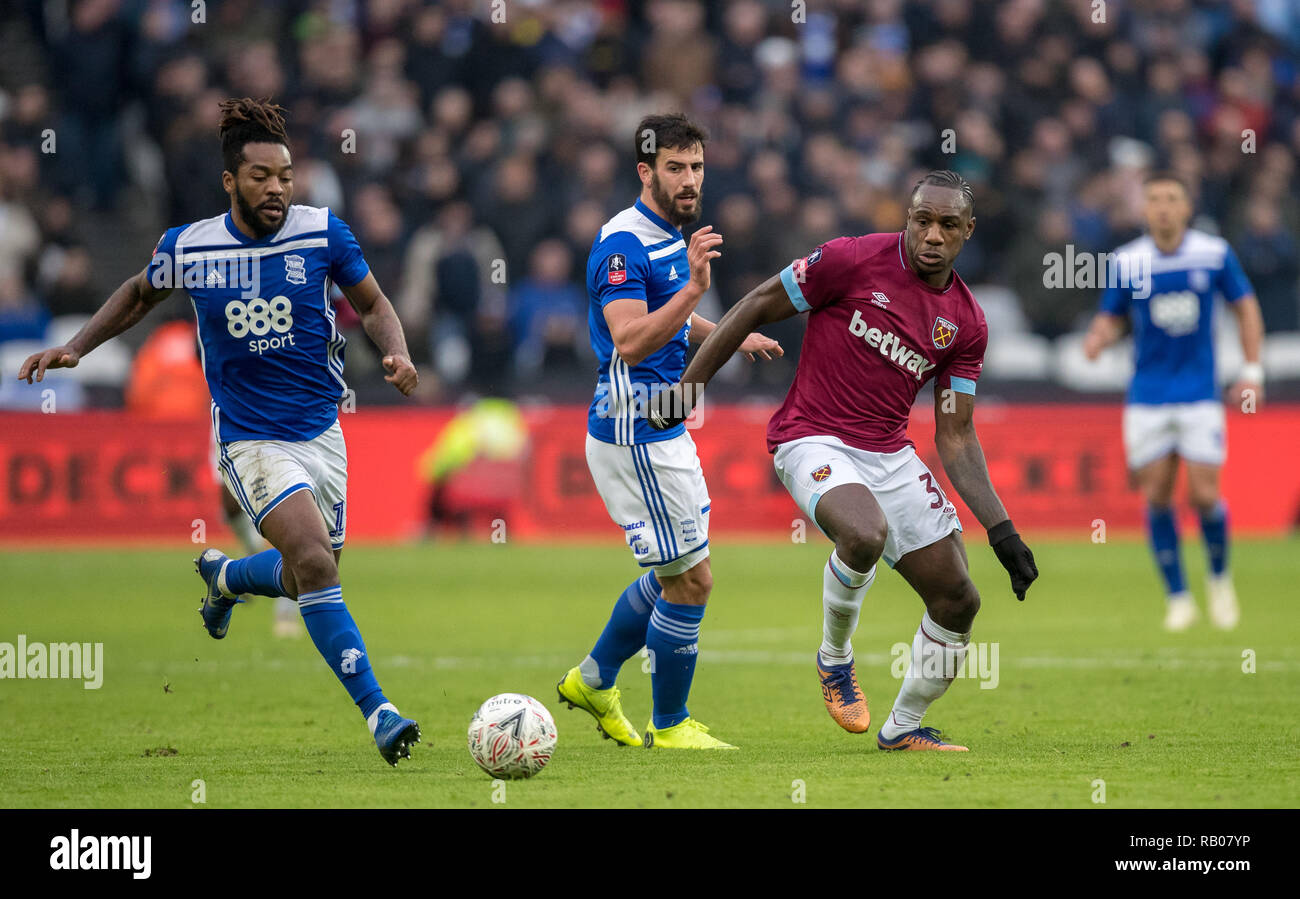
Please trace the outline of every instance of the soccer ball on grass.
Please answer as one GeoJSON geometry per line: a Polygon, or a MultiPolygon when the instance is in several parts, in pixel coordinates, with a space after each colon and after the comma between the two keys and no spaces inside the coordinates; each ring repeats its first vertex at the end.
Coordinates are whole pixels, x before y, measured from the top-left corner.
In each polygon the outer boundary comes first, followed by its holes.
{"type": "Polygon", "coordinates": [[[512,780],[532,777],[542,770],[551,758],[557,739],[556,726],[550,713],[540,702],[530,696],[514,693],[503,693],[488,699],[475,713],[468,728],[468,747],[471,755],[480,768],[492,777],[512,780]]]}

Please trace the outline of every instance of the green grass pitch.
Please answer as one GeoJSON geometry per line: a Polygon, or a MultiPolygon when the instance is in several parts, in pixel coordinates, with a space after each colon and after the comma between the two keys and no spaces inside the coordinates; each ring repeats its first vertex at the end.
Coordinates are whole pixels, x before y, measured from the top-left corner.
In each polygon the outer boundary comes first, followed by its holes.
{"type": "MultiPolygon", "coordinates": [[[[1237,540],[1232,550],[1243,624],[1227,635],[1203,622],[1185,635],[1165,634],[1155,568],[1142,542],[1033,542],[1042,576],[1021,605],[983,540],[971,540],[972,571],[984,598],[973,639],[998,645],[998,684],[991,690],[960,678],[925,718],[971,753],[880,753],[873,739],[897,692],[890,647],[912,638],[923,607],[899,576],[884,569],[868,596],[855,643],[860,680],[871,701],[874,723],[868,736],[848,735],[824,711],[812,656],[820,638],[820,583],[827,545],[819,539],[804,545],[717,542],[712,551],[716,587],[704,624],[691,711],[740,752],[678,753],[621,748],[600,738],[586,714],[559,706],[553,683],[589,650],[616,595],[636,572],[619,546],[457,544],[349,548],[342,565],[344,592],[387,695],[421,723],[426,738],[396,770],[383,764],[358,713],[306,638],[290,642],[272,638],[270,601],[237,607],[227,640],[211,641],[196,614],[201,588],[187,549],[60,550],[0,553],[0,642],[101,642],[105,677],[98,691],[73,680],[0,680],[0,805],[8,807],[190,807],[201,779],[206,807],[959,807],[1294,807],[1300,803],[1300,621],[1296,540],[1237,540]],[[538,777],[499,788],[470,761],[465,728],[478,703],[499,692],[524,692],[539,698],[555,714],[560,738],[553,761],[538,777]]],[[[629,714],[640,727],[649,714],[650,680],[634,658],[619,679],[629,714]]],[[[1191,585],[1204,603],[1202,554],[1190,538],[1183,545],[1191,585]]]]}

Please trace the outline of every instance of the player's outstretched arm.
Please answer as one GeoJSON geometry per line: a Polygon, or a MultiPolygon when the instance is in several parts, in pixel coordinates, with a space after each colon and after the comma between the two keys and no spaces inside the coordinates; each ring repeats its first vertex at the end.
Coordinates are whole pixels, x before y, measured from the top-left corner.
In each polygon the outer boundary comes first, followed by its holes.
{"type": "Polygon", "coordinates": [[[404,395],[409,396],[418,384],[418,374],[410,358],[402,326],[391,303],[379,287],[372,273],[368,273],[361,281],[348,287],[339,286],[343,293],[360,317],[366,333],[383,354],[382,365],[388,372],[384,379],[392,384],[404,395]]]}
{"type": "Polygon", "coordinates": [[[1099,312],[1093,319],[1085,336],[1083,346],[1083,352],[1088,360],[1095,360],[1104,349],[1118,340],[1123,330],[1123,318],[1107,312],[1099,312]]]}
{"type": "Polygon", "coordinates": [[[733,353],[740,349],[756,328],[797,315],[779,275],[770,278],[745,296],[723,316],[696,353],[683,375],[681,382],[651,397],[648,421],[656,428],[665,429],[684,421],[698,401],[706,385],[733,353]]]}
{"type": "MultiPolygon", "coordinates": [[[[751,362],[760,356],[765,360],[770,361],[783,356],[784,352],[778,341],[756,332],[751,332],[736,351],[745,355],[751,362]]],[[[692,344],[702,344],[717,327],[715,323],[696,313],[691,318],[692,324],[689,339],[692,344]]]]}
{"type": "Polygon", "coordinates": [[[124,282],[66,345],[50,348],[29,356],[20,367],[17,377],[29,383],[42,381],[47,369],[75,367],[81,358],[99,345],[131,328],[145,316],[147,312],[170,294],[172,289],[156,288],[148,277],[148,268],[124,282]]]}
{"type": "Polygon", "coordinates": [[[1019,600],[1023,600],[1028,587],[1039,576],[1032,553],[1020,538],[991,482],[986,461],[973,424],[974,395],[966,393],[936,390],[935,414],[936,418],[936,447],[945,471],[957,492],[986,530],[991,547],[1010,576],[1013,591],[1019,600]]]}

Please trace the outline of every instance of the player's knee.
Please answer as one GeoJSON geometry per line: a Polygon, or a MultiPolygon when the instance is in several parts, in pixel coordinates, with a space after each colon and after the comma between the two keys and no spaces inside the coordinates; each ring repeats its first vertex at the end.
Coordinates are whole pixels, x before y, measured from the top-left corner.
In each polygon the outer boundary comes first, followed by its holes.
{"type": "Polygon", "coordinates": [[[960,632],[970,631],[974,619],[979,610],[981,602],[978,590],[970,579],[967,578],[944,586],[935,592],[927,603],[932,618],[943,627],[960,632]]]}
{"type": "Polygon", "coordinates": [[[700,604],[706,602],[712,591],[714,582],[711,570],[708,566],[699,566],[691,570],[697,572],[692,581],[692,592],[700,604]]]}
{"type": "Polygon", "coordinates": [[[684,597],[689,604],[701,605],[705,604],[711,593],[713,586],[713,579],[710,566],[706,564],[698,564],[684,573],[682,579],[684,597]]]}
{"type": "Polygon", "coordinates": [[[286,560],[293,573],[295,582],[300,593],[324,588],[338,583],[338,568],[333,554],[327,546],[313,546],[294,553],[292,558],[286,560]]]}
{"type": "Polygon", "coordinates": [[[883,522],[876,524],[858,525],[847,534],[836,537],[836,552],[840,559],[856,571],[867,572],[878,560],[882,554],[887,535],[887,526],[883,522]]]}
{"type": "Polygon", "coordinates": [[[968,621],[972,621],[977,614],[981,606],[981,598],[978,590],[972,581],[968,579],[960,589],[956,601],[956,606],[959,611],[968,621]]]}
{"type": "Polygon", "coordinates": [[[1216,484],[1197,484],[1189,481],[1188,490],[1190,502],[1195,509],[1203,514],[1213,509],[1219,501],[1219,492],[1216,484]]]}
{"type": "Polygon", "coordinates": [[[710,567],[706,560],[677,575],[659,576],[663,598],[669,603],[692,605],[705,605],[713,588],[713,579],[710,567]]]}
{"type": "Polygon", "coordinates": [[[1151,480],[1142,485],[1142,492],[1148,505],[1154,507],[1162,509],[1168,508],[1172,503],[1174,490],[1173,485],[1162,481],[1151,480]]]}

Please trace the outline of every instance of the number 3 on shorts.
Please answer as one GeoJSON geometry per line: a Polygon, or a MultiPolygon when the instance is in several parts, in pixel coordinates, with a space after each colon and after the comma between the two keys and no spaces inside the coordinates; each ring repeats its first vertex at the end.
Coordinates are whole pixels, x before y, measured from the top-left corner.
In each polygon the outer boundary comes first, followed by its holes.
{"type": "Polygon", "coordinates": [[[933,477],[930,472],[925,472],[919,476],[919,480],[924,484],[928,493],[932,494],[935,498],[930,504],[929,508],[934,509],[941,509],[946,503],[946,499],[940,487],[934,483],[933,477]]]}

